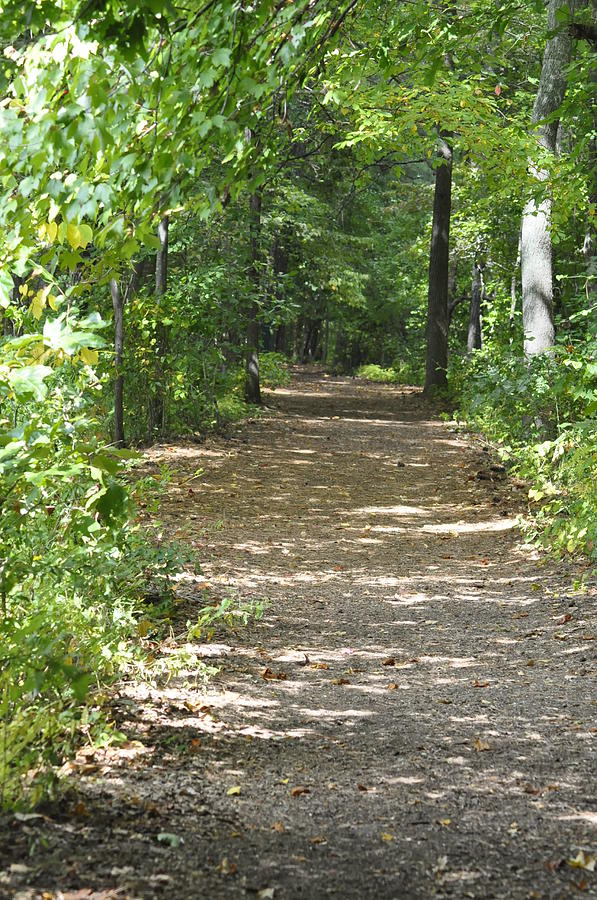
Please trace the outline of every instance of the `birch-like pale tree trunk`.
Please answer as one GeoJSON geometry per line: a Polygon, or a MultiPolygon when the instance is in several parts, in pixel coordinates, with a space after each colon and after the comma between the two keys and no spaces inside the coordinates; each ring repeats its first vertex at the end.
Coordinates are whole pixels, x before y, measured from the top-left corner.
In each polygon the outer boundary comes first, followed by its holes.
{"type": "MultiPolygon", "coordinates": [[[[532,197],[526,204],[523,212],[521,232],[521,266],[524,351],[527,356],[533,356],[550,349],[555,344],[555,331],[553,309],[553,283],[551,225],[551,199],[547,195],[538,202],[532,197]]],[[[540,146],[552,154],[556,152],[558,120],[545,121],[559,109],[565,97],[567,86],[567,68],[571,59],[573,40],[569,30],[558,22],[558,11],[568,6],[567,0],[548,0],[548,30],[554,34],[547,42],[543,60],[540,80],[532,114],[532,122],[540,146]]],[[[534,175],[538,181],[545,182],[549,178],[546,169],[536,169],[534,175]]]]}

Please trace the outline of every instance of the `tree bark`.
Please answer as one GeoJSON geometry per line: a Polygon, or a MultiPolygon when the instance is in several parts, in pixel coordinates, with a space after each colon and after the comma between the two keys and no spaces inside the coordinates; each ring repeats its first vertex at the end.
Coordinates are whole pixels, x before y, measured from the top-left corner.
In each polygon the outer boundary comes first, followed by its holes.
{"type": "Polygon", "coordinates": [[[158,226],[158,236],[160,243],[160,247],[156,254],[155,277],[155,295],[156,311],[158,319],[156,327],[156,341],[154,355],[154,383],[150,386],[149,416],[149,436],[151,441],[157,433],[163,432],[165,425],[165,378],[164,365],[168,342],[168,330],[159,319],[159,309],[161,300],[167,289],[169,221],[168,217],[163,217],[158,226]]]}
{"type": "MultiPolygon", "coordinates": [[[[553,309],[553,289],[551,223],[551,200],[548,196],[538,202],[533,198],[528,201],[523,212],[521,234],[521,265],[524,349],[526,355],[530,357],[550,349],[555,344],[555,331],[553,309]]],[[[544,121],[556,112],[564,100],[567,87],[567,67],[571,58],[573,42],[569,29],[558,25],[557,12],[568,5],[567,0],[548,0],[548,29],[556,34],[547,41],[539,85],[533,109],[532,120],[540,146],[552,153],[556,151],[558,128],[558,120],[544,121]]],[[[544,182],[549,178],[546,170],[534,170],[536,180],[544,182]]]]}
{"type": "Polygon", "coordinates": [[[432,232],[430,252],[426,343],[426,365],[425,394],[447,385],[448,341],[448,290],[449,268],[449,242],[451,207],[452,167],[452,148],[443,138],[438,149],[442,160],[436,170],[432,232]]]}
{"type": "Polygon", "coordinates": [[[260,241],[262,197],[261,192],[257,191],[251,195],[249,203],[250,219],[250,276],[253,286],[253,296],[249,301],[247,313],[245,384],[245,399],[248,403],[261,404],[261,398],[259,368],[259,305],[257,299],[260,289],[261,276],[260,269],[260,241]]]}
{"type": "Polygon", "coordinates": [[[471,356],[474,350],[481,349],[482,345],[481,312],[481,305],[484,291],[483,268],[476,260],[473,264],[470,311],[467,344],[467,355],[471,356]]]}
{"type": "Polygon", "coordinates": [[[125,439],[123,413],[124,378],[121,368],[123,357],[124,336],[123,317],[124,301],[119,284],[113,277],[110,282],[110,288],[114,314],[114,363],[115,369],[114,392],[114,443],[119,447],[125,447],[125,439]]]}

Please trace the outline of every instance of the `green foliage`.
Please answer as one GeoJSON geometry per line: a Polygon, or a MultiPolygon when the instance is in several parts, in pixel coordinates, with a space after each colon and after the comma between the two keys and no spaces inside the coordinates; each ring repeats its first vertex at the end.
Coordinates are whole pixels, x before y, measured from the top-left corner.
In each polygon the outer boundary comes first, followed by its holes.
{"type": "Polygon", "coordinates": [[[544,355],[527,361],[508,351],[500,353],[495,349],[475,354],[470,362],[462,362],[453,364],[453,385],[459,404],[458,416],[469,425],[481,431],[495,442],[503,459],[529,483],[529,534],[543,543],[552,553],[581,552],[597,559],[597,491],[593,475],[597,461],[597,439],[595,435],[595,413],[597,409],[597,341],[590,339],[577,344],[561,343],[552,355],[544,355]]]}
{"type": "Polygon", "coordinates": [[[216,634],[247,625],[251,619],[261,620],[266,602],[265,600],[245,600],[235,597],[230,597],[217,601],[212,605],[205,606],[199,610],[196,624],[187,623],[189,640],[198,639],[211,640],[216,634]]]}
{"type": "Polygon", "coordinates": [[[260,354],[260,381],[263,386],[273,388],[286,385],[290,382],[291,377],[290,375],[288,361],[284,354],[276,352],[265,352],[260,354]]]}
{"type": "Polygon", "coordinates": [[[368,364],[359,367],[356,372],[357,376],[372,382],[387,383],[399,383],[400,378],[397,372],[392,368],[383,368],[376,364],[368,364]]]}
{"type": "Polygon", "coordinates": [[[134,663],[135,653],[129,639],[136,635],[136,625],[148,581],[164,594],[180,560],[174,548],[153,549],[132,517],[134,498],[121,480],[135,454],[105,445],[93,413],[93,399],[99,388],[90,369],[61,361],[99,343],[97,319],[82,320],[75,328],[59,318],[47,323],[43,334],[7,339],[0,349],[0,503],[2,514],[2,539],[0,557],[0,804],[11,806],[35,802],[53,787],[59,765],[85,731],[102,729],[102,720],[87,692],[98,689],[134,663]],[[36,358],[54,365],[31,363],[36,358]]]}

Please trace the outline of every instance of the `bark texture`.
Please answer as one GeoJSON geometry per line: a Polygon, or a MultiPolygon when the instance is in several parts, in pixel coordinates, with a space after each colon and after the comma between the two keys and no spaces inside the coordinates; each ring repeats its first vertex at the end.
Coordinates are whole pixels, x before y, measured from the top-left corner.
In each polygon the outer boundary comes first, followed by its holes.
{"type": "Polygon", "coordinates": [[[427,347],[426,364],[425,393],[444,386],[447,382],[448,340],[448,291],[449,269],[449,243],[451,204],[452,170],[452,151],[447,142],[442,141],[439,150],[441,162],[436,171],[432,232],[430,254],[428,304],[426,342],[427,347]]]}
{"type": "MultiPolygon", "coordinates": [[[[555,332],[553,312],[553,289],[551,225],[551,200],[547,197],[538,202],[533,198],[528,201],[523,212],[521,234],[521,265],[524,349],[527,356],[539,354],[551,348],[555,341],[555,332]]],[[[568,28],[559,26],[557,15],[560,9],[568,6],[566,0],[548,0],[548,27],[553,36],[547,41],[537,95],[532,114],[532,121],[539,144],[549,152],[556,153],[558,126],[558,120],[544,121],[557,111],[564,100],[567,87],[567,67],[571,59],[573,39],[568,28]]],[[[534,170],[537,180],[545,182],[549,174],[544,170],[534,170]]]]}
{"type": "MultiPolygon", "coordinates": [[[[168,333],[166,327],[158,320],[156,331],[154,378],[149,404],[149,432],[150,440],[154,438],[156,433],[163,432],[165,424],[165,396],[164,373],[164,359],[166,355],[168,343],[168,333]]],[[[158,236],[160,243],[160,247],[156,254],[155,275],[155,297],[156,307],[159,307],[161,299],[167,290],[169,217],[163,217],[158,227],[158,236]]]]}
{"type": "Polygon", "coordinates": [[[123,316],[124,300],[117,280],[112,278],[110,282],[110,288],[114,314],[114,361],[115,369],[114,392],[114,443],[121,448],[125,445],[125,439],[123,415],[124,379],[121,369],[123,356],[124,338],[123,316]]]}
{"type": "Polygon", "coordinates": [[[471,297],[470,311],[467,342],[467,354],[470,356],[475,349],[481,349],[482,345],[481,312],[481,306],[483,297],[484,289],[483,268],[476,260],[473,264],[472,276],[471,297]]]}
{"type": "Polygon", "coordinates": [[[250,198],[250,252],[251,256],[250,275],[254,290],[254,296],[249,303],[247,313],[247,333],[245,380],[245,398],[248,403],[261,404],[260,380],[259,371],[259,335],[260,331],[259,314],[259,306],[255,297],[259,294],[260,284],[260,243],[262,198],[260,192],[254,192],[250,198]]]}

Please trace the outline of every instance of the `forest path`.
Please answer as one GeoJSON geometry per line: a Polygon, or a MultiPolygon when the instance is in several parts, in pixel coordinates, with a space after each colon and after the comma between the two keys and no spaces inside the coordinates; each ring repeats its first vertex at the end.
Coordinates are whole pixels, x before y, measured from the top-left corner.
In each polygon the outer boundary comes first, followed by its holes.
{"type": "Polygon", "coordinates": [[[176,472],[160,510],[166,536],[174,529],[196,545],[203,576],[180,583],[180,615],[172,630],[178,636],[208,599],[230,597],[269,601],[262,620],[193,648],[200,657],[221,667],[204,695],[184,673],[160,689],[124,687],[115,705],[119,725],[133,740],[123,747],[81,756],[73,769],[78,795],[49,811],[46,820],[15,825],[16,847],[42,828],[47,844],[36,848],[20,876],[22,898],[44,897],[151,898],[422,898],[431,897],[532,898],[596,895],[597,874],[568,865],[583,850],[586,860],[597,851],[594,749],[595,599],[591,592],[573,595],[571,572],[522,547],[514,519],[521,506],[520,494],[482,451],[435,419],[417,391],[298,372],[291,386],[266,395],[272,412],[202,446],[160,447],[149,453],[150,465],[168,464],[176,472]]]}

